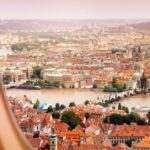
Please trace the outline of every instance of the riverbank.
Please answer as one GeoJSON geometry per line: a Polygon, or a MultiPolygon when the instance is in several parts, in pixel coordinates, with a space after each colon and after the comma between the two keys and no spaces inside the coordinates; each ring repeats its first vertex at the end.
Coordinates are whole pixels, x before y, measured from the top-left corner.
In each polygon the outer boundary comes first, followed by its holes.
{"type": "Polygon", "coordinates": [[[17,87],[20,88],[27,88],[25,89],[30,88],[34,88],[41,89],[44,88],[42,89],[46,88],[44,89],[49,88],[59,88],[64,86],[62,85],[58,82],[52,82],[40,80],[29,80],[25,82],[19,86],[17,87]]]}

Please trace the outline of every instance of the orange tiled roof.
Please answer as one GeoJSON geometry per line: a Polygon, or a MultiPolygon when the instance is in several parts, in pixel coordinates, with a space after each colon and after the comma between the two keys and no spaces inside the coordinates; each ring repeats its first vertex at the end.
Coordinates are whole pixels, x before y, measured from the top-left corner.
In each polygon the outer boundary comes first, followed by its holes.
{"type": "Polygon", "coordinates": [[[77,138],[84,137],[88,137],[89,135],[88,134],[76,131],[67,131],[65,132],[64,132],[58,135],[60,137],[66,137],[67,139],[72,138],[77,138]]]}
{"type": "Polygon", "coordinates": [[[141,137],[150,136],[150,126],[146,126],[134,125],[119,125],[115,127],[111,134],[111,137],[141,137]]]}
{"type": "Polygon", "coordinates": [[[139,142],[139,143],[134,146],[137,148],[149,148],[150,150],[150,137],[145,137],[144,139],[139,142]]]}

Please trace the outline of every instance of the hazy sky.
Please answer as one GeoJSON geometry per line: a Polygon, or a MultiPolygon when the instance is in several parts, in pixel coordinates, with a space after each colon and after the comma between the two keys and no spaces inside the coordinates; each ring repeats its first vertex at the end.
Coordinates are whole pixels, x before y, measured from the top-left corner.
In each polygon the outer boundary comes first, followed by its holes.
{"type": "Polygon", "coordinates": [[[150,18],[150,0],[0,0],[0,19],[96,19],[123,18],[150,18]]]}

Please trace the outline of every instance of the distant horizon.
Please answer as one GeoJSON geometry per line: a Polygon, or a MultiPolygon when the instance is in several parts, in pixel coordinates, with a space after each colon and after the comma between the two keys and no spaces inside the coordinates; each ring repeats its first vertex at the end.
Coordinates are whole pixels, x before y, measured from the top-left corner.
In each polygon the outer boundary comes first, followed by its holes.
{"type": "Polygon", "coordinates": [[[0,18],[0,20],[5,20],[12,21],[10,20],[14,21],[13,20],[19,21],[26,20],[34,20],[49,21],[58,21],[56,20],[61,21],[69,21],[74,20],[72,21],[80,20],[78,21],[82,20],[80,21],[84,20],[86,21],[87,20],[102,20],[106,21],[113,20],[130,20],[128,21],[133,20],[133,21],[136,20],[149,20],[150,22],[150,18],[47,18],[49,19],[43,18],[0,18]]]}
{"type": "Polygon", "coordinates": [[[0,8],[1,12],[0,15],[0,19],[16,20],[31,20],[35,19],[46,20],[86,20],[109,19],[107,20],[114,19],[118,19],[122,18],[127,19],[137,19],[135,18],[146,19],[146,18],[150,19],[150,15],[149,17],[150,11],[149,7],[150,5],[150,1],[148,0],[43,0],[45,1],[39,0],[0,0],[0,8]]]}

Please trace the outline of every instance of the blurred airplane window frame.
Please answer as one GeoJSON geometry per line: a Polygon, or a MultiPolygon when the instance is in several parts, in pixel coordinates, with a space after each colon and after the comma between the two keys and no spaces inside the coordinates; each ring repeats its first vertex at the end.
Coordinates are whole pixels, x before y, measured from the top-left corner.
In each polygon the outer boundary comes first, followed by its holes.
{"type": "Polygon", "coordinates": [[[0,150],[13,150],[11,149],[18,150],[33,150],[32,146],[29,143],[22,133],[19,127],[16,122],[14,117],[9,107],[7,102],[7,98],[5,93],[5,89],[3,85],[2,78],[1,74],[0,77],[0,116],[1,114],[0,121],[0,150]]]}

